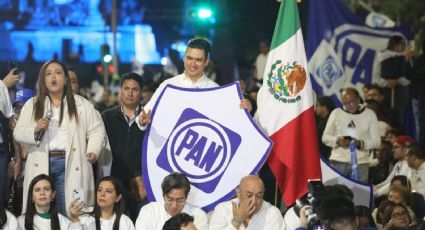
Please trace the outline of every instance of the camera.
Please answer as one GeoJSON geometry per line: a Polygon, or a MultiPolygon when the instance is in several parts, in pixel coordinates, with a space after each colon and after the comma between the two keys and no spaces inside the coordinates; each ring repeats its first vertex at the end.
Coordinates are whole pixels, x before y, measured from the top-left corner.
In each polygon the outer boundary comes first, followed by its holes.
{"type": "Polygon", "coordinates": [[[323,229],[318,217],[316,213],[317,203],[318,199],[316,198],[324,191],[324,187],[323,183],[319,180],[309,180],[308,183],[308,191],[307,195],[304,196],[299,199],[297,199],[294,206],[294,211],[299,218],[300,214],[300,210],[304,207],[305,215],[307,218],[308,228],[306,229],[310,230],[323,229]]]}

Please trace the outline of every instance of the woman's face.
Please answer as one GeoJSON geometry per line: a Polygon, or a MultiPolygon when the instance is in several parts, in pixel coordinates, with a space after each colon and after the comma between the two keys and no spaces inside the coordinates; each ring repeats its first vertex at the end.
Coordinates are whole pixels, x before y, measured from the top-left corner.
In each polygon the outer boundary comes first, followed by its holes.
{"type": "Polygon", "coordinates": [[[410,223],[407,211],[404,208],[400,207],[395,207],[393,210],[391,217],[393,224],[394,227],[398,227],[400,228],[407,227],[410,223]]]}
{"type": "Polygon", "coordinates": [[[101,181],[99,185],[97,192],[97,202],[98,206],[102,209],[107,208],[113,208],[115,204],[116,203],[120,201],[122,197],[122,195],[117,195],[114,185],[109,181],[101,181]]]}
{"type": "Polygon", "coordinates": [[[62,67],[62,66],[57,63],[51,63],[47,66],[45,74],[45,81],[47,89],[50,95],[51,94],[61,94],[65,91],[66,79],[65,73],[62,67]]]}
{"type": "Polygon", "coordinates": [[[34,186],[32,192],[32,199],[35,204],[36,207],[41,208],[47,208],[47,210],[50,206],[51,201],[53,200],[55,196],[55,192],[53,190],[49,181],[45,180],[39,180],[34,186]]]}
{"type": "Polygon", "coordinates": [[[389,193],[388,200],[389,200],[397,204],[404,204],[406,201],[400,193],[395,191],[390,191],[389,193]]]}

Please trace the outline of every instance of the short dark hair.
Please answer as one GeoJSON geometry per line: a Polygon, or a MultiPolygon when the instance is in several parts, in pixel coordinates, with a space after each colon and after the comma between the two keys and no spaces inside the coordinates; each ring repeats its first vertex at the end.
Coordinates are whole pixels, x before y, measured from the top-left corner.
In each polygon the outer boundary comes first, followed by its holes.
{"type": "Polygon", "coordinates": [[[189,40],[188,44],[188,48],[192,48],[204,50],[206,60],[207,59],[209,58],[209,54],[211,50],[211,46],[210,43],[205,37],[195,36],[193,39],[189,40]]]}
{"type": "Polygon", "coordinates": [[[398,35],[395,35],[391,37],[390,38],[388,42],[387,49],[391,50],[395,48],[395,47],[403,42],[405,42],[405,40],[402,36],[398,35]]]}
{"type": "Polygon", "coordinates": [[[412,156],[414,156],[419,159],[424,160],[425,160],[425,153],[423,147],[419,144],[411,144],[409,147],[408,152],[407,150],[407,155],[412,156]]]}
{"type": "Polygon", "coordinates": [[[182,174],[177,172],[173,172],[165,177],[161,183],[161,187],[163,194],[164,195],[168,194],[172,189],[180,189],[184,188],[185,190],[185,196],[187,197],[190,191],[190,183],[186,176],[182,174]]]}
{"type": "Polygon", "coordinates": [[[369,86],[369,90],[375,89],[376,90],[382,95],[384,95],[383,89],[379,86],[375,84],[373,84],[369,86]]]}
{"type": "Polygon", "coordinates": [[[335,109],[335,105],[333,100],[332,97],[328,96],[321,96],[317,98],[317,102],[322,106],[326,107],[329,112],[331,112],[335,109]]]}
{"type": "Polygon", "coordinates": [[[355,206],[352,200],[351,200],[345,196],[337,195],[332,196],[323,199],[317,209],[317,214],[319,218],[322,223],[327,223],[325,222],[331,223],[334,221],[342,219],[348,219],[353,220],[356,218],[355,211],[355,206]]]}
{"type": "Polygon", "coordinates": [[[122,87],[125,81],[128,80],[134,80],[139,84],[141,91],[143,88],[143,78],[138,74],[133,72],[130,72],[123,74],[120,81],[120,87],[122,87]]]}
{"type": "Polygon", "coordinates": [[[192,222],[194,221],[194,217],[189,215],[185,213],[181,213],[172,217],[164,223],[163,230],[180,230],[183,225],[183,227],[192,222]]]}
{"type": "Polygon", "coordinates": [[[68,71],[70,71],[76,73],[76,72],[74,68],[68,65],[67,64],[68,71]]]}

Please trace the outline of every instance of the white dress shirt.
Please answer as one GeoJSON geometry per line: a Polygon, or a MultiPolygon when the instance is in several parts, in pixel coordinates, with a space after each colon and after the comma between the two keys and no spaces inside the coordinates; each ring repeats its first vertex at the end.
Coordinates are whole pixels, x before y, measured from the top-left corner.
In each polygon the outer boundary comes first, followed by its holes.
{"type": "MultiPolygon", "coordinates": [[[[246,227],[242,223],[238,230],[281,230],[285,229],[282,215],[278,208],[265,201],[263,201],[261,208],[257,213],[253,215],[250,221],[246,227]]],[[[221,203],[215,207],[214,211],[211,217],[210,222],[209,230],[234,230],[236,229],[231,222],[233,218],[233,211],[232,202],[239,202],[237,198],[232,200],[221,203]]]]}
{"type": "Polygon", "coordinates": [[[409,167],[406,160],[400,160],[394,165],[393,169],[386,179],[386,180],[377,185],[376,186],[377,191],[374,191],[374,196],[377,197],[388,194],[389,192],[391,180],[396,176],[401,175],[403,175],[407,177],[411,169],[409,167]]]}
{"type": "MultiPolygon", "coordinates": [[[[166,80],[160,84],[160,85],[153,95],[150,100],[144,107],[144,111],[147,113],[152,110],[164,88],[169,84],[175,86],[186,88],[209,88],[218,87],[219,85],[215,82],[210,79],[204,74],[195,82],[194,82],[183,73],[183,74],[178,75],[166,80]]],[[[139,116],[136,117],[136,122],[140,129],[144,130],[147,127],[140,124],[139,116]]]]}
{"type": "Polygon", "coordinates": [[[410,168],[410,171],[408,177],[411,183],[412,189],[413,190],[425,197],[425,163],[424,161],[418,169],[416,169],[410,168]]]}

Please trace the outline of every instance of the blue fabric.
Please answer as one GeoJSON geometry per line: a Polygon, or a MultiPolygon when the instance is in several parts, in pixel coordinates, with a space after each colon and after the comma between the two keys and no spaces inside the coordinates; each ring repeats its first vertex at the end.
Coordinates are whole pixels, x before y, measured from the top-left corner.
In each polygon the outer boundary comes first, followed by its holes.
{"type": "Polygon", "coordinates": [[[358,166],[357,161],[356,146],[356,142],[352,140],[349,146],[351,158],[351,178],[358,181],[360,179],[358,166]]]}
{"type": "Polygon", "coordinates": [[[66,208],[67,206],[65,200],[65,156],[60,156],[62,157],[50,157],[49,160],[49,174],[55,183],[56,193],[55,199],[58,212],[65,216],[67,216],[66,212],[66,208]]]}

